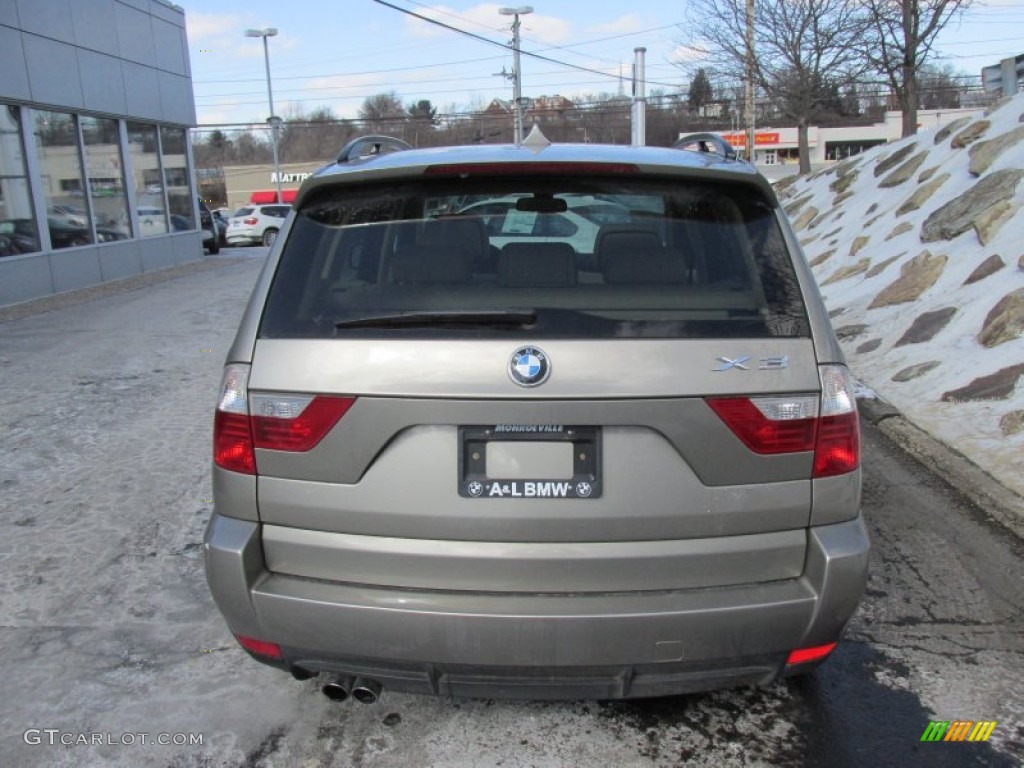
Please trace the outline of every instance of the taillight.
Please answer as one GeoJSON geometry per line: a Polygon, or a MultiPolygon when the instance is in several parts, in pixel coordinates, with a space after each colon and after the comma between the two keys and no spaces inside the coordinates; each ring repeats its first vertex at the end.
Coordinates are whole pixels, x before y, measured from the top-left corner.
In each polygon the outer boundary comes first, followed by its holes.
{"type": "Polygon", "coordinates": [[[822,385],[821,408],[815,452],[813,477],[826,477],[838,475],[853,471],[859,466],[860,449],[859,423],[852,379],[844,366],[825,365],[818,368],[822,385]]]}
{"type": "Polygon", "coordinates": [[[711,398],[707,401],[710,406],[750,450],[760,454],[774,454],[809,451],[814,448],[815,424],[818,411],[817,397],[808,395],[786,397],[728,398],[711,398]]]}
{"type": "Polygon", "coordinates": [[[213,455],[215,465],[228,470],[246,474],[256,474],[256,469],[254,449],[249,415],[247,390],[249,373],[249,365],[232,364],[225,367],[222,382],[221,393],[216,410],[214,426],[214,444],[213,455]]]}
{"type": "Polygon", "coordinates": [[[248,217],[243,220],[243,224],[251,226],[258,224],[258,219],[254,217],[248,217]]]}
{"type": "Polygon", "coordinates": [[[251,396],[252,410],[251,421],[255,446],[264,449],[299,452],[311,450],[332,429],[355,401],[353,397],[317,396],[298,396],[278,394],[259,394],[251,396]]]}
{"type": "Polygon", "coordinates": [[[297,395],[274,393],[249,394],[248,389],[249,365],[233,364],[225,368],[214,424],[214,462],[218,467],[246,474],[257,474],[255,448],[294,452],[310,451],[334,427],[356,400],[352,397],[297,395]]]}
{"type": "Polygon", "coordinates": [[[859,466],[859,425],[851,377],[844,366],[824,365],[818,369],[822,387],[821,395],[707,398],[706,402],[741,441],[753,452],[764,455],[814,451],[813,477],[829,477],[853,471],[859,466]]]}
{"type": "Polygon", "coordinates": [[[835,648],[837,643],[833,642],[825,645],[792,650],[788,656],[786,663],[788,665],[806,664],[807,663],[821,660],[828,656],[835,648]]]}

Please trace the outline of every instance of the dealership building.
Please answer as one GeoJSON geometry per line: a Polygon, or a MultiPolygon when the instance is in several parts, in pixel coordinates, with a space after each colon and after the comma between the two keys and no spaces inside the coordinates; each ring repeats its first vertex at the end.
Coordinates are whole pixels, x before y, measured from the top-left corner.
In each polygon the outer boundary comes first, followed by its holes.
{"type": "Polygon", "coordinates": [[[1,0],[0,11],[0,306],[193,261],[203,256],[188,131],[196,121],[183,9],[161,0],[1,0]]]}

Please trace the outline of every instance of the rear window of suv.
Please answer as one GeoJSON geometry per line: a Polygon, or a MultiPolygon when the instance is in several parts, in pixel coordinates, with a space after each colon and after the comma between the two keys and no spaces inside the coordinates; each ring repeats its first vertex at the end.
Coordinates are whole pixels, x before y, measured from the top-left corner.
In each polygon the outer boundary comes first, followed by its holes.
{"type": "Polygon", "coordinates": [[[757,188],[748,185],[646,177],[634,179],[502,177],[456,180],[420,178],[403,183],[340,185],[316,192],[299,210],[283,249],[261,322],[260,335],[266,338],[498,338],[529,331],[531,338],[679,338],[798,337],[811,335],[798,283],[772,202],[757,188]]]}
{"type": "Polygon", "coordinates": [[[290,207],[291,206],[275,205],[273,206],[264,206],[259,209],[262,215],[278,218],[285,218],[288,214],[290,207]]]}

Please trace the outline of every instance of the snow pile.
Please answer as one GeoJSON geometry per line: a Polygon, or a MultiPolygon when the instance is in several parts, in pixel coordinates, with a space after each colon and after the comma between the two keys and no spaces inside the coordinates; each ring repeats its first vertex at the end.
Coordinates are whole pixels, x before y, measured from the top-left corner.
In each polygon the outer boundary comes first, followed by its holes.
{"type": "Polygon", "coordinates": [[[880,147],[803,179],[784,181],[776,187],[819,283],[837,333],[855,375],[922,428],[965,455],[1016,492],[1024,495],[1024,210],[1024,93],[941,128],[880,147]]]}

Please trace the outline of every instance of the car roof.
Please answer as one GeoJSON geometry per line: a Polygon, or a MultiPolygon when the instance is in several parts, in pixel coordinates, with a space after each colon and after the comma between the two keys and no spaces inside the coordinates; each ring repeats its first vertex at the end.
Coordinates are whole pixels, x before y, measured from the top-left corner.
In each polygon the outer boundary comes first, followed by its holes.
{"type": "MultiPolygon", "coordinates": [[[[642,175],[679,175],[753,185],[773,196],[770,185],[756,169],[748,163],[714,153],[658,147],[590,144],[552,144],[540,149],[503,144],[454,146],[402,150],[357,157],[347,161],[327,164],[304,181],[294,203],[298,209],[315,190],[337,184],[421,176],[431,167],[487,165],[491,176],[495,165],[507,165],[526,175],[541,175],[552,172],[550,163],[606,164],[608,172],[620,172],[628,168],[642,175]]],[[[595,164],[593,174],[600,174],[602,169],[595,164]]]]}

